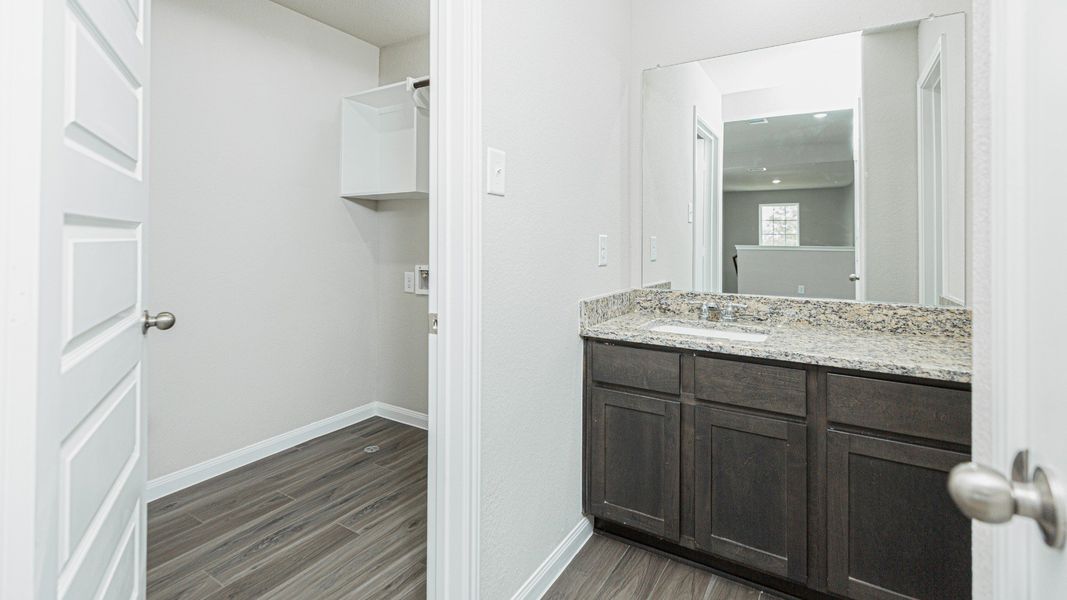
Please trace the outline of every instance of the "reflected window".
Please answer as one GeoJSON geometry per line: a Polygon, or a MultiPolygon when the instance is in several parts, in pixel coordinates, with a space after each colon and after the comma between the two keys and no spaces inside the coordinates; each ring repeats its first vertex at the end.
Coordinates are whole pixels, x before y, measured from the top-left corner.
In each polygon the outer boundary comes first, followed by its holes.
{"type": "Polygon", "coordinates": [[[760,246],[799,246],[799,203],[778,203],[776,204],[759,204],[760,226],[760,246]]]}

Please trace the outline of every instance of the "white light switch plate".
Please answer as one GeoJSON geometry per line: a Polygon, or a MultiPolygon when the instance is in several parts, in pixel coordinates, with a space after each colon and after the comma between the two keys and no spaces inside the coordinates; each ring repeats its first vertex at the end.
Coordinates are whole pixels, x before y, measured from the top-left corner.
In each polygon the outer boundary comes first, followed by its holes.
{"type": "Polygon", "coordinates": [[[487,176],[486,190],[489,195],[504,196],[506,192],[506,155],[504,151],[493,148],[488,148],[486,164],[487,176]]]}
{"type": "Polygon", "coordinates": [[[657,236],[650,236],[649,243],[649,257],[652,262],[656,261],[658,256],[658,251],[657,236]]]}
{"type": "Polygon", "coordinates": [[[404,293],[415,293],[415,276],[414,272],[404,272],[404,293]]]}
{"type": "Polygon", "coordinates": [[[598,266],[607,266],[608,261],[607,248],[607,243],[608,235],[598,235],[598,266]]]}

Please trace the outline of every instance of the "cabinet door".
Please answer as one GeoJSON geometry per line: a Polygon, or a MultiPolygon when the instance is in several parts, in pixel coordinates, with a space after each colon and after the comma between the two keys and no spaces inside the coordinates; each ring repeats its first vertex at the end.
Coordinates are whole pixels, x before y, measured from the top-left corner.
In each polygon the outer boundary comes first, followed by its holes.
{"type": "Polygon", "coordinates": [[[806,581],[806,552],[807,536],[806,433],[804,425],[783,420],[739,414],[698,405],[695,409],[695,528],[697,543],[708,552],[751,567],[802,582],[806,581]]]}
{"type": "Polygon", "coordinates": [[[828,482],[828,586],[830,591],[859,600],[893,600],[916,599],[959,600],[971,598],[971,524],[952,503],[946,488],[948,471],[956,464],[970,460],[967,454],[835,431],[829,431],[827,439],[828,482]]]}
{"type": "Polygon", "coordinates": [[[677,540],[679,532],[679,461],[680,411],[679,402],[594,388],[591,395],[590,464],[590,512],[597,516],[671,540],[677,540]]]}

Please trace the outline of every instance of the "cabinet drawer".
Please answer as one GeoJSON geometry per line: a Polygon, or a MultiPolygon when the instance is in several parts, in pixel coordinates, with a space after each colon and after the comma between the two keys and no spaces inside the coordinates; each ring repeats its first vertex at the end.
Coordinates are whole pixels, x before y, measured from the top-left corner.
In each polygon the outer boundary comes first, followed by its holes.
{"type": "Polygon", "coordinates": [[[970,393],[965,391],[836,374],[828,374],[827,379],[827,408],[829,421],[895,433],[970,446],[971,418],[970,393]]]}
{"type": "Polygon", "coordinates": [[[704,357],[695,357],[695,396],[699,399],[803,417],[806,413],[806,375],[804,370],[736,361],[723,360],[704,357]]]}
{"type": "Polygon", "coordinates": [[[680,390],[680,355],[677,353],[603,344],[595,344],[592,349],[591,364],[592,377],[594,381],[672,394],[678,394],[680,390]]]}

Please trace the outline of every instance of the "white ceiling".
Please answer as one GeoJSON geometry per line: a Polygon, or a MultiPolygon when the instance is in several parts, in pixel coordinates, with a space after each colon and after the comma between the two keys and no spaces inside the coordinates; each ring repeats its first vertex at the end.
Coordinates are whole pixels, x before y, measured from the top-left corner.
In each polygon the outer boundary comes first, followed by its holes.
{"type": "Polygon", "coordinates": [[[862,31],[766,48],[703,60],[699,63],[723,95],[753,90],[798,85],[818,86],[825,85],[840,86],[844,80],[848,84],[852,78],[858,79],[860,71],[860,41],[862,31]]]}
{"type": "Polygon", "coordinates": [[[375,46],[382,47],[429,34],[430,9],[429,0],[272,0],[276,3],[363,40],[375,46]]]}
{"type": "Polygon", "coordinates": [[[851,110],[826,111],[824,118],[817,119],[810,113],[766,118],[766,123],[754,124],[744,121],[724,123],[723,190],[730,191],[780,190],[844,187],[853,183],[854,159],[852,147],[852,124],[853,114],[851,110]],[[779,178],[780,184],[772,183],[779,178]]]}

